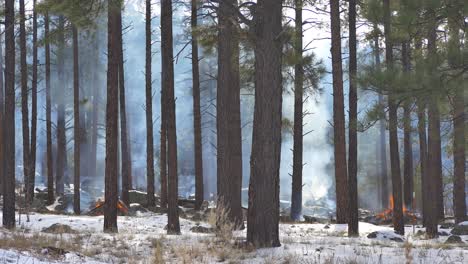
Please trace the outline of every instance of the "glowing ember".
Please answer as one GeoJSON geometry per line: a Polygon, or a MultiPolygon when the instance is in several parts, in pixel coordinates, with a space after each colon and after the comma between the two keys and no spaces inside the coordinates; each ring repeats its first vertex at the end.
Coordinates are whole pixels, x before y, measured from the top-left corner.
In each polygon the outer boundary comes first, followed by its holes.
{"type": "MultiPolygon", "coordinates": [[[[100,210],[102,207],[102,210],[105,203],[105,202],[99,199],[96,203],[94,208],[90,211],[96,213],[99,215],[102,215],[104,211],[100,210]]],[[[127,207],[122,201],[118,200],[117,204],[117,208],[119,212],[125,215],[129,214],[128,213],[128,209],[127,207]]]]}

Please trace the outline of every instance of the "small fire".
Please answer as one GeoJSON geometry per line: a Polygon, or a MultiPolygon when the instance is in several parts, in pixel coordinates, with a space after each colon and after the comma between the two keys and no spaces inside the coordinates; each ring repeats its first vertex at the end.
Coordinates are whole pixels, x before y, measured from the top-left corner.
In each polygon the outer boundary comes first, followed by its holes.
{"type": "MultiPolygon", "coordinates": [[[[118,200],[117,204],[117,208],[119,212],[126,215],[127,213],[128,215],[128,209],[127,207],[122,201],[118,200]]],[[[96,203],[95,208],[92,210],[94,211],[104,206],[105,202],[99,199],[96,203]]]]}
{"type": "MultiPolygon", "coordinates": [[[[383,220],[388,220],[392,219],[393,215],[394,207],[394,200],[393,195],[390,195],[389,200],[390,204],[389,208],[386,209],[382,212],[378,214],[377,215],[376,217],[383,220]]],[[[404,204],[403,206],[403,215],[409,219],[412,221],[410,222],[416,222],[417,218],[416,215],[406,208],[404,204]]]]}

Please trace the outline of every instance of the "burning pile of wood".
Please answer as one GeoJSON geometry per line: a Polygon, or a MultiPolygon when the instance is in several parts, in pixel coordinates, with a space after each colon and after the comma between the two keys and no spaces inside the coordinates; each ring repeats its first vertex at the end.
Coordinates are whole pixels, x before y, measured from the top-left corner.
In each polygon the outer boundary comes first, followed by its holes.
{"type": "MultiPolygon", "coordinates": [[[[88,213],[88,215],[96,216],[105,214],[104,213],[104,209],[105,201],[103,201],[99,199],[96,203],[94,208],[91,209],[88,213]]],[[[127,206],[120,200],[118,200],[117,205],[116,204],[119,213],[121,214],[119,215],[128,215],[129,210],[127,206]]]]}
{"type": "MultiPolygon", "coordinates": [[[[390,204],[388,208],[381,212],[376,215],[375,216],[375,217],[377,221],[375,222],[379,222],[383,224],[391,223],[393,218],[394,206],[394,199],[392,195],[391,195],[389,199],[390,204]]],[[[416,224],[417,220],[417,216],[403,205],[403,212],[404,222],[407,223],[416,224]]]]}

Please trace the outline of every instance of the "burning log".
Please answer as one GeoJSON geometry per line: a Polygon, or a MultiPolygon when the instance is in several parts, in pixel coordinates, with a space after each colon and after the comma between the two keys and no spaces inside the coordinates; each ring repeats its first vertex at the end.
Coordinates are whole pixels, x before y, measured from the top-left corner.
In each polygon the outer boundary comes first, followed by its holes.
{"type": "MultiPolygon", "coordinates": [[[[105,201],[103,201],[99,199],[96,203],[94,208],[91,209],[88,213],[88,215],[96,216],[103,215],[104,213],[104,209],[105,201]]],[[[117,205],[116,204],[119,213],[121,214],[119,215],[128,215],[129,210],[127,206],[120,200],[118,200],[117,205]]]]}
{"type": "MultiPolygon", "coordinates": [[[[394,199],[392,194],[389,199],[390,204],[389,208],[386,209],[380,213],[375,216],[377,220],[381,220],[379,221],[385,223],[389,223],[391,222],[393,218],[394,204],[394,199]]],[[[403,205],[403,211],[404,221],[412,224],[416,224],[417,220],[417,216],[403,205]]]]}

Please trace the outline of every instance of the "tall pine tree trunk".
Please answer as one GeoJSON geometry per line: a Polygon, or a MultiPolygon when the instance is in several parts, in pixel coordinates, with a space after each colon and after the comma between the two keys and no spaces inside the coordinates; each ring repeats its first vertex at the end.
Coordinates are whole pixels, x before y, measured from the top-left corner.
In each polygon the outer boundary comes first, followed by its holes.
{"type": "Polygon", "coordinates": [[[4,228],[13,229],[15,226],[15,30],[14,32],[15,15],[14,0],[6,0],[5,3],[5,60],[5,99],[4,138],[3,153],[5,153],[4,165],[3,200],[3,213],[2,218],[4,228]]]}
{"type": "MultiPolygon", "coordinates": [[[[466,119],[465,114],[464,89],[466,89],[461,80],[458,80],[453,99],[453,127],[454,131],[453,146],[454,168],[454,179],[453,198],[455,222],[458,223],[466,220],[467,209],[465,187],[466,158],[465,141],[465,131],[466,119]]],[[[460,50],[460,45],[461,43],[459,33],[460,29],[458,16],[451,16],[448,21],[450,38],[449,41],[449,46],[448,61],[450,66],[455,69],[463,64],[462,56],[460,50]]],[[[450,14],[458,14],[463,8],[461,1],[453,0],[450,3],[450,14]]]]}
{"type": "Polygon", "coordinates": [[[57,97],[56,101],[57,103],[57,143],[56,172],[56,195],[64,195],[64,180],[67,160],[66,139],[65,116],[65,79],[64,72],[65,60],[64,56],[65,48],[65,43],[64,28],[65,20],[63,16],[59,16],[58,26],[57,31],[58,31],[57,36],[58,40],[57,63],[58,78],[57,97]]]}
{"type": "Polygon", "coordinates": [[[118,43],[117,43],[119,51],[118,53],[119,59],[119,95],[120,117],[120,126],[121,145],[122,164],[121,169],[122,195],[121,197],[124,204],[129,205],[129,196],[131,172],[131,168],[130,151],[128,142],[128,133],[126,107],[125,83],[124,68],[124,63],[122,22],[122,16],[120,15],[118,19],[119,35],[118,43]]]}
{"type": "Polygon", "coordinates": [[[97,65],[99,65],[99,33],[97,29],[93,41],[93,52],[95,63],[96,68],[92,72],[93,89],[92,102],[93,106],[91,126],[92,126],[91,137],[90,156],[90,174],[93,178],[97,178],[97,152],[98,130],[99,108],[99,95],[100,87],[98,83],[97,65]]]}
{"type": "Polygon", "coordinates": [[[33,38],[32,42],[33,48],[32,78],[32,87],[31,92],[32,96],[31,109],[31,122],[30,155],[30,181],[28,193],[30,194],[30,202],[34,197],[35,182],[36,166],[37,138],[37,117],[38,113],[37,106],[37,97],[38,89],[37,91],[38,79],[38,38],[37,34],[38,26],[37,21],[36,0],[33,0],[33,38]]]}
{"type": "Polygon", "coordinates": [[[118,22],[121,11],[121,0],[109,0],[108,5],[108,53],[107,88],[106,121],[106,146],[105,179],[105,194],[104,217],[104,231],[112,233],[118,231],[117,222],[118,184],[118,109],[118,89],[119,81],[118,77],[119,65],[119,29],[118,22]]]}
{"type": "MultiPolygon", "coordinates": [[[[152,95],[152,68],[151,31],[151,0],[146,0],[146,64],[145,68],[146,90],[146,117],[147,139],[147,161],[146,159],[147,167],[147,206],[151,207],[156,205],[155,204],[154,188],[155,182],[154,177],[154,151],[153,136],[152,95]]],[[[161,206],[165,206],[162,202],[163,198],[161,195],[161,206]]],[[[161,111],[165,111],[165,107],[161,106],[161,111]]],[[[161,112],[161,122],[164,123],[162,118],[163,114],[161,112]]],[[[163,132],[161,132],[161,137],[163,137],[163,132]]],[[[164,169],[166,163],[164,161],[164,169]]],[[[165,142],[165,134],[164,137],[164,144],[165,142]]],[[[162,173],[161,176],[162,179],[162,173]]]]}
{"type": "MultiPolygon", "coordinates": [[[[413,176],[413,161],[412,138],[411,113],[411,106],[412,104],[410,99],[406,99],[403,106],[404,110],[403,122],[404,130],[404,195],[404,204],[407,208],[411,209],[413,206],[413,191],[414,187],[413,176]]],[[[409,73],[411,68],[410,63],[410,43],[411,42],[407,41],[402,44],[402,48],[403,70],[405,73],[409,73]]]]}
{"type": "Polygon", "coordinates": [[[235,7],[237,6],[237,0],[231,0],[227,1],[221,1],[218,12],[219,25],[218,36],[218,66],[217,99],[216,107],[217,113],[216,121],[217,123],[217,181],[218,205],[224,206],[228,211],[229,219],[238,227],[243,226],[242,216],[241,199],[242,177],[242,142],[240,112],[240,88],[239,65],[239,26],[237,23],[235,7]]]}
{"type": "Polygon", "coordinates": [[[421,188],[423,225],[427,226],[429,215],[428,208],[431,199],[428,195],[429,188],[428,183],[427,158],[428,153],[427,152],[427,145],[426,122],[426,113],[425,104],[420,98],[418,101],[418,127],[419,147],[420,161],[421,183],[421,188]]]}
{"type": "MultiPolygon", "coordinates": [[[[1,168],[5,168],[4,167],[5,161],[4,144],[5,140],[4,135],[4,129],[5,125],[4,122],[5,116],[4,118],[5,112],[5,105],[4,82],[4,72],[3,63],[4,59],[3,54],[3,47],[1,39],[3,37],[0,37],[0,164],[1,168]]],[[[3,195],[3,184],[4,170],[2,169],[0,171],[0,195],[3,195]]]]}
{"type": "MultiPolygon", "coordinates": [[[[439,210],[440,206],[439,195],[440,190],[438,183],[438,179],[441,178],[440,158],[438,154],[441,148],[440,141],[440,112],[439,114],[437,95],[434,93],[430,95],[428,106],[428,152],[427,161],[428,181],[427,185],[429,188],[427,197],[431,197],[432,201],[428,206],[429,215],[426,227],[426,233],[429,238],[434,238],[438,236],[438,230],[439,210]]],[[[436,60],[437,53],[436,46],[437,34],[436,30],[437,26],[435,9],[429,8],[427,11],[429,24],[428,39],[428,63],[431,67],[429,71],[430,72],[434,73],[435,69],[434,64],[436,60]]],[[[433,83],[437,86],[437,80],[433,83]]]]}
{"type": "MultiPolygon", "coordinates": [[[[382,208],[388,208],[389,203],[388,180],[387,156],[386,147],[387,142],[386,137],[386,129],[385,118],[382,118],[379,122],[379,132],[378,151],[377,155],[379,162],[378,164],[380,165],[379,169],[377,170],[380,176],[380,199],[382,208]]],[[[380,71],[381,67],[380,52],[379,37],[378,33],[379,29],[377,23],[374,23],[373,27],[374,33],[374,53],[375,67],[380,71]]],[[[383,107],[385,103],[384,96],[380,93],[378,96],[378,100],[379,104],[383,107]]]]}
{"type": "Polygon", "coordinates": [[[349,208],[348,231],[348,236],[359,236],[358,201],[357,172],[357,158],[358,154],[357,145],[357,102],[358,102],[356,77],[357,75],[357,50],[356,27],[356,0],[349,0],[349,7],[349,73],[350,78],[349,87],[349,142],[348,173],[349,195],[349,208]]]}
{"type": "Polygon", "coordinates": [[[297,59],[295,66],[294,73],[294,112],[293,153],[293,170],[292,179],[291,202],[291,219],[297,221],[301,219],[302,205],[302,195],[303,181],[302,177],[303,167],[303,114],[304,116],[303,105],[304,101],[303,97],[304,93],[303,84],[304,75],[303,66],[303,17],[302,19],[303,4],[303,0],[295,0],[295,39],[294,48],[297,59]]]}
{"type": "Polygon", "coordinates": [[[341,44],[341,37],[340,12],[339,8],[340,4],[340,0],[330,0],[331,14],[331,29],[332,45],[331,49],[332,55],[333,87],[333,114],[334,136],[335,179],[336,183],[336,213],[337,223],[346,223],[348,218],[348,184],[346,154],[345,123],[344,106],[343,83],[341,44]]]}
{"type": "Polygon", "coordinates": [[[258,0],[253,22],[255,26],[252,31],[254,35],[255,69],[255,101],[254,112],[250,179],[247,230],[247,241],[257,247],[280,247],[279,234],[279,176],[281,149],[282,99],[282,74],[281,70],[282,60],[282,48],[283,44],[280,35],[282,31],[282,0],[258,0]]]}
{"type": "Polygon", "coordinates": [[[53,161],[52,138],[52,132],[51,109],[51,68],[50,47],[49,20],[49,16],[47,12],[44,17],[44,21],[45,55],[45,77],[46,109],[46,141],[47,179],[47,200],[48,204],[52,204],[55,200],[54,195],[54,170],[53,161]]]}
{"type": "Polygon", "coordinates": [[[74,105],[73,111],[74,113],[74,197],[73,208],[75,214],[79,215],[81,211],[80,206],[80,149],[81,141],[80,112],[79,71],[79,58],[78,35],[78,31],[75,25],[72,25],[73,45],[73,83],[74,105]]]}
{"type": "MultiPolygon", "coordinates": [[[[389,113],[389,137],[392,183],[392,195],[394,200],[393,217],[393,221],[394,229],[397,234],[404,235],[403,203],[402,198],[402,188],[399,153],[398,146],[398,120],[397,111],[398,107],[393,89],[390,88],[388,99],[389,113]]],[[[390,0],[384,0],[384,29],[386,49],[386,57],[387,71],[393,70],[393,44],[391,38],[391,19],[390,0]]]]}
{"type": "Polygon", "coordinates": [[[28,87],[28,78],[27,57],[26,34],[26,30],[25,23],[26,19],[25,12],[25,5],[24,0],[20,0],[19,3],[20,27],[20,61],[21,83],[21,102],[22,124],[23,148],[23,161],[24,179],[26,195],[26,200],[28,204],[32,204],[33,194],[30,187],[32,178],[31,174],[30,149],[29,124],[28,96],[29,92],[28,87]]]}
{"type": "Polygon", "coordinates": [[[192,46],[192,72],[193,94],[193,104],[194,126],[194,150],[195,172],[195,209],[199,211],[204,199],[203,172],[203,163],[202,140],[201,118],[200,101],[200,83],[199,64],[198,41],[198,37],[196,32],[197,28],[198,16],[197,7],[198,9],[197,0],[191,0],[191,10],[192,46]]]}
{"type": "Polygon", "coordinates": [[[179,216],[178,211],[178,184],[177,161],[177,146],[176,123],[175,98],[174,91],[173,38],[173,29],[172,20],[173,16],[172,9],[172,0],[161,0],[161,45],[162,67],[162,89],[165,90],[167,113],[167,121],[166,119],[167,129],[168,169],[168,191],[167,195],[168,209],[168,223],[167,230],[168,234],[179,234],[180,232],[179,216]]]}

